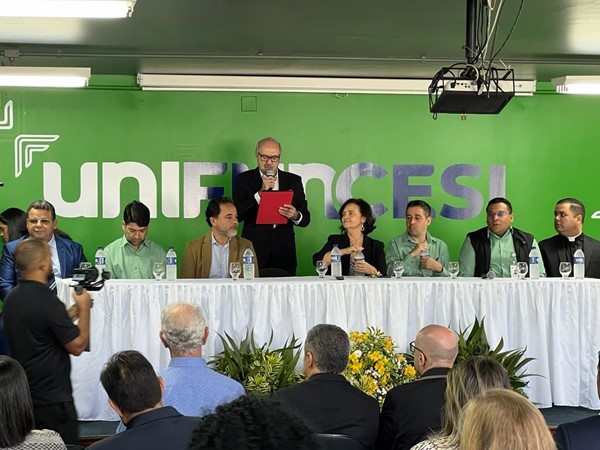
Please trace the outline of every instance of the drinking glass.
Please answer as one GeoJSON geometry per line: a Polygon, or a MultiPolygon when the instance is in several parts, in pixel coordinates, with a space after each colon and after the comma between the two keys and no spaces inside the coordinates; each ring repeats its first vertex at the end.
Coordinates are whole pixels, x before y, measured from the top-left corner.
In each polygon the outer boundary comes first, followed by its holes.
{"type": "Polygon", "coordinates": [[[320,260],[316,262],[316,270],[319,276],[319,278],[325,278],[325,275],[328,269],[328,266],[321,260],[320,260]]]}
{"type": "Polygon", "coordinates": [[[160,281],[165,273],[165,264],[161,262],[155,262],[153,265],[153,273],[156,281],[160,281]]]}
{"type": "Polygon", "coordinates": [[[92,267],[92,263],[90,262],[81,262],[79,266],[79,268],[84,270],[92,267]]]}
{"type": "Polygon", "coordinates": [[[229,272],[231,276],[233,281],[234,281],[238,280],[241,272],[241,263],[239,262],[231,262],[229,266],[229,272]]]}
{"type": "Polygon", "coordinates": [[[448,270],[450,274],[452,279],[458,278],[457,277],[457,276],[460,270],[459,263],[457,262],[449,262],[448,270]]]}
{"type": "Polygon", "coordinates": [[[559,271],[561,274],[563,279],[565,279],[569,277],[571,273],[572,267],[570,262],[561,262],[559,266],[559,271]]]}
{"type": "Polygon", "coordinates": [[[518,262],[517,265],[519,276],[520,279],[525,279],[526,276],[528,271],[528,263],[526,262],[518,262]]]}
{"type": "Polygon", "coordinates": [[[395,278],[401,278],[403,274],[404,270],[404,265],[403,261],[394,261],[393,266],[394,279],[395,278]]]}

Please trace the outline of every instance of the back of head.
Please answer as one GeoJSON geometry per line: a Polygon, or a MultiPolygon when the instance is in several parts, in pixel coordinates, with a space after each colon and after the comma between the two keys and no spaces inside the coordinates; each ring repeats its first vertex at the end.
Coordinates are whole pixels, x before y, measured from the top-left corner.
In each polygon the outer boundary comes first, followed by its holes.
{"type": "Polygon", "coordinates": [[[206,221],[210,228],[212,227],[211,218],[215,218],[215,219],[219,216],[222,204],[230,204],[234,205],[233,201],[230,197],[224,196],[219,196],[221,197],[216,197],[210,200],[207,206],[205,211],[206,221]]]}
{"type": "Polygon", "coordinates": [[[37,267],[40,263],[50,255],[50,248],[47,242],[39,239],[27,239],[18,243],[15,250],[15,262],[18,269],[21,273],[26,273],[37,267]]]}
{"type": "Polygon", "coordinates": [[[36,200],[29,205],[26,212],[29,213],[29,211],[33,209],[36,210],[45,210],[50,212],[52,220],[56,220],[56,214],[54,206],[49,202],[45,200],[36,200]]]}
{"type": "Polygon", "coordinates": [[[134,200],[126,205],[124,209],[123,216],[123,220],[125,224],[135,223],[140,227],[148,227],[150,220],[150,211],[146,205],[138,201],[134,200]]]}
{"type": "Polygon", "coordinates": [[[120,408],[123,413],[130,414],[137,413],[155,407],[161,400],[161,388],[155,372],[151,364],[143,355],[136,351],[130,350],[116,353],[107,362],[100,375],[100,380],[109,398],[120,408]]]}
{"type": "Polygon", "coordinates": [[[194,432],[189,446],[190,450],[227,450],[231,449],[242,450],[304,450],[315,449],[310,439],[312,432],[298,416],[284,409],[280,405],[265,398],[250,396],[242,396],[234,401],[220,406],[216,409],[215,413],[202,417],[198,427],[194,432]]]}
{"type": "Polygon", "coordinates": [[[12,241],[28,234],[26,224],[26,220],[27,216],[25,212],[18,208],[9,208],[0,213],[0,222],[8,226],[8,241],[12,241]]]}
{"type": "Polygon", "coordinates": [[[343,372],[347,367],[350,349],[350,344],[348,334],[338,326],[329,324],[320,324],[313,327],[308,333],[304,345],[305,353],[312,353],[314,363],[320,372],[338,374],[343,372]]]}
{"type": "Polygon", "coordinates": [[[456,333],[448,328],[443,326],[433,324],[423,327],[417,335],[415,345],[423,352],[427,359],[427,367],[452,367],[458,353],[458,337],[456,333]]]}
{"type": "Polygon", "coordinates": [[[33,407],[28,384],[25,372],[18,362],[8,356],[0,355],[0,448],[12,447],[22,443],[29,432],[33,429],[34,425],[33,407]]]}
{"type": "Polygon", "coordinates": [[[460,450],[556,450],[556,445],[542,415],[537,408],[522,396],[508,389],[494,389],[488,391],[484,394],[469,401],[465,407],[460,428],[460,450]]]}
{"type": "Polygon", "coordinates": [[[196,305],[185,303],[168,304],[163,310],[161,316],[161,330],[162,338],[167,344],[172,353],[179,355],[184,355],[189,353],[198,351],[204,343],[203,341],[206,327],[206,322],[204,314],[201,308],[196,305]]]}
{"type": "Polygon", "coordinates": [[[508,373],[501,364],[485,356],[474,356],[454,365],[448,375],[445,398],[443,435],[451,436],[458,440],[456,432],[460,416],[464,407],[469,400],[491,389],[506,389],[510,388],[508,373]]]}

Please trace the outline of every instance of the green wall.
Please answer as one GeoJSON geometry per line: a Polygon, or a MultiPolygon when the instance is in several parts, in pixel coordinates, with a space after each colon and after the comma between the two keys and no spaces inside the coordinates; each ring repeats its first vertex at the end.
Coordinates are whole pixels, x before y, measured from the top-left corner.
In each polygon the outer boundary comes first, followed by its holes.
{"type": "MultiPolygon", "coordinates": [[[[371,236],[385,242],[404,231],[404,219],[393,216],[393,197],[402,198],[401,184],[394,183],[395,165],[433,165],[433,175],[409,178],[412,185],[431,185],[431,197],[427,199],[437,212],[430,232],[446,240],[455,260],[466,231],[485,225],[485,212],[477,207],[476,216],[465,220],[443,217],[440,213],[443,204],[464,209],[472,203],[442,189],[442,172],[455,164],[468,164],[480,168],[480,177],[460,176],[455,182],[479,192],[484,201],[489,199],[490,166],[505,166],[505,195],[513,202],[516,226],[534,233],[538,241],[554,233],[551,214],[556,200],[567,196],[579,197],[588,207],[585,228],[587,233],[600,238],[600,223],[590,216],[600,208],[597,192],[598,143],[600,136],[597,115],[600,105],[599,97],[560,96],[550,92],[549,86],[541,85],[533,97],[515,97],[499,116],[468,116],[464,122],[456,115],[442,115],[432,121],[426,96],[245,93],[141,92],[130,77],[96,77],[92,87],[82,90],[0,90],[0,124],[9,101],[13,104],[13,125],[0,126],[0,180],[6,183],[0,190],[0,211],[12,205],[25,209],[32,200],[44,197],[44,186],[58,186],[65,201],[76,202],[80,195],[80,169],[84,163],[97,163],[98,181],[86,175],[83,180],[84,194],[95,198],[98,205],[92,217],[59,217],[59,226],[84,245],[88,258],[93,257],[96,245],[108,243],[121,235],[120,217],[103,217],[103,209],[112,202],[102,196],[104,163],[133,162],[143,164],[153,171],[157,186],[157,218],[152,221],[149,237],[165,246],[174,245],[181,256],[185,243],[208,230],[203,214],[206,202],[202,200],[200,217],[184,217],[184,199],[200,188],[184,188],[184,162],[225,163],[225,174],[202,176],[200,185],[210,188],[223,187],[226,194],[231,195],[232,162],[255,167],[254,144],[262,137],[273,136],[283,143],[283,165],[320,163],[336,171],[331,194],[337,209],[336,186],[349,193],[350,183],[338,182],[342,171],[355,163],[370,163],[381,166],[386,175],[380,178],[350,176],[352,195],[386,206],[387,212],[377,219],[378,228],[371,236]],[[31,151],[31,165],[27,167],[27,150],[15,151],[15,139],[21,135],[60,135],[45,151],[31,151]],[[161,162],[171,161],[178,176],[161,174],[161,162]],[[22,175],[15,176],[15,153],[22,158],[22,175]],[[179,217],[165,217],[163,212],[179,205],[179,217]],[[62,170],[60,178],[48,168],[58,164],[62,170]],[[256,111],[242,111],[242,105],[250,109],[256,100],[256,111]]],[[[308,229],[297,229],[300,274],[313,274],[311,256],[337,228],[340,222],[325,217],[325,185],[313,178],[307,184],[307,195],[313,219],[308,229]]],[[[140,197],[137,181],[127,178],[121,185],[119,212],[129,200],[140,197]]],[[[118,188],[114,180],[107,182],[107,188],[118,188]]]]}

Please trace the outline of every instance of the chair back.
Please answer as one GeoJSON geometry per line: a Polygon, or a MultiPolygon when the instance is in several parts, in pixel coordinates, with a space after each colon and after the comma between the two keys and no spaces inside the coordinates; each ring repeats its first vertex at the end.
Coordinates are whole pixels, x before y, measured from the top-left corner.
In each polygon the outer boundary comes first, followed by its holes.
{"type": "Polygon", "coordinates": [[[259,278],[274,277],[291,277],[292,275],[288,272],[282,269],[276,268],[263,268],[259,270],[259,278]]]}
{"type": "Polygon", "coordinates": [[[366,450],[362,443],[352,436],[339,434],[313,434],[313,442],[322,450],[366,450]]]}

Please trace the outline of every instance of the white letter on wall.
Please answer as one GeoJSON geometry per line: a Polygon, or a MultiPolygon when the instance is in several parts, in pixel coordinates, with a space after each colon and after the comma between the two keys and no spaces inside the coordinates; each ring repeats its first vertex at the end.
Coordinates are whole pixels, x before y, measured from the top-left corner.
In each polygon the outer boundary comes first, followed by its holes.
{"type": "Polygon", "coordinates": [[[179,218],[179,195],[180,187],[179,162],[171,161],[166,162],[162,162],[161,169],[161,191],[162,213],[165,217],[179,218]]]}
{"type": "Polygon", "coordinates": [[[198,163],[190,163],[184,163],[184,181],[183,185],[184,199],[184,218],[197,218],[200,214],[200,207],[201,201],[209,198],[209,192],[216,188],[201,187],[201,176],[206,175],[221,175],[225,173],[227,168],[227,163],[212,163],[208,162],[198,163]]]}
{"type": "Polygon", "coordinates": [[[126,178],[135,178],[138,182],[139,192],[138,200],[146,205],[150,209],[151,217],[155,218],[157,214],[157,185],[155,176],[151,169],[142,163],[134,162],[124,162],[120,163],[102,163],[102,178],[103,218],[113,218],[117,217],[121,214],[120,199],[120,192],[121,182],[126,178]]]}
{"type": "Polygon", "coordinates": [[[95,218],[98,214],[98,192],[97,188],[98,184],[97,163],[88,162],[82,165],[80,171],[80,190],[79,199],[73,202],[64,201],[61,190],[62,186],[61,168],[59,164],[52,162],[45,162],[43,165],[43,198],[53,204],[56,210],[57,215],[64,217],[84,217],[95,218]]]}

